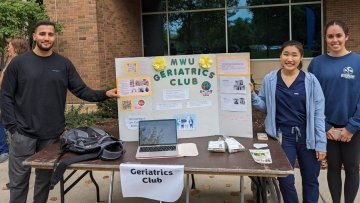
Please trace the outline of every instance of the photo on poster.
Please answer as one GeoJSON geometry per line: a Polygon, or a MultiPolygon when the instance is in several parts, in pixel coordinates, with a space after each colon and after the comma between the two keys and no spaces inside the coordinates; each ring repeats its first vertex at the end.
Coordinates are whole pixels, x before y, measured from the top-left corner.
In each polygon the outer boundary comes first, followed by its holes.
{"type": "Polygon", "coordinates": [[[221,110],[226,111],[238,111],[245,112],[247,109],[247,107],[245,95],[239,94],[221,94],[221,110]]]}
{"type": "Polygon", "coordinates": [[[220,77],[220,92],[223,93],[237,93],[246,94],[246,89],[247,81],[245,77],[220,77]]]}
{"type": "Polygon", "coordinates": [[[147,76],[138,76],[140,77],[123,78],[119,77],[118,79],[117,77],[117,89],[119,93],[120,96],[151,96],[152,92],[151,87],[151,77],[147,76]]]}
{"type": "Polygon", "coordinates": [[[197,121],[196,119],[196,115],[194,114],[177,114],[173,116],[176,120],[177,124],[177,130],[182,131],[194,131],[196,128],[197,121]]]}
{"type": "Polygon", "coordinates": [[[134,108],[133,104],[133,100],[129,98],[121,98],[119,102],[120,110],[123,111],[132,111],[134,108]]]}
{"type": "Polygon", "coordinates": [[[125,63],[125,73],[132,74],[137,74],[138,72],[139,67],[138,67],[139,65],[138,64],[140,63],[136,62],[127,62],[129,63],[125,63]]]}

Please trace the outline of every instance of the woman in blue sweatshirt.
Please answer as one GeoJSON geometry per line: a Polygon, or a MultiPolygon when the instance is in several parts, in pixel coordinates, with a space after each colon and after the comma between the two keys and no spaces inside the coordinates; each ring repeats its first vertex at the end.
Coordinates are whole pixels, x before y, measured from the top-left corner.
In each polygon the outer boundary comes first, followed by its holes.
{"type": "Polygon", "coordinates": [[[327,158],[328,164],[328,172],[327,176],[329,189],[334,203],[340,203],[342,190],[341,169],[344,165],[345,173],[345,178],[344,191],[345,203],[353,203],[356,197],[359,187],[359,170],[360,148],[360,55],[346,49],[345,44],[349,37],[349,29],[342,21],[330,21],[325,28],[325,38],[328,50],[328,53],[314,58],[309,65],[309,72],[312,72],[318,79],[322,87],[325,98],[325,110],[326,120],[325,129],[328,140],[327,147],[328,154],[327,158]]]}
{"type": "MultiPolygon", "coordinates": [[[[298,161],[302,177],[303,195],[303,202],[310,203],[318,203],[319,189],[318,177],[320,170],[320,160],[324,159],[326,155],[326,145],[324,108],[324,97],[319,82],[313,74],[302,72],[302,60],[304,52],[302,44],[296,41],[287,41],[282,45],[280,54],[281,68],[267,74],[264,79],[258,95],[252,91],[252,105],[256,108],[266,112],[265,127],[267,134],[272,137],[277,138],[280,131],[282,134],[282,147],[291,165],[294,167],[296,158],[298,161]]],[[[294,174],[287,177],[278,179],[282,195],[285,203],[299,203],[295,186],[294,174]]]]}

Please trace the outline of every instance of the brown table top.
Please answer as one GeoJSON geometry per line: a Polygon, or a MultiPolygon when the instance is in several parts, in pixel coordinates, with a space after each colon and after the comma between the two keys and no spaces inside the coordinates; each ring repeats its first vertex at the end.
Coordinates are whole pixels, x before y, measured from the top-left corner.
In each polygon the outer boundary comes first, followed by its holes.
{"type": "MultiPolygon", "coordinates": [[[[162,165],[184,165],[185,169],[185,173],[202,174],[236,175],[251,176],[263,176],[274,177],[278,176],[282,177],[293,173],[293,170],[280,145],[276,140],[260,141],[250,138],[235,138],[247,149],[243,152],[239,152],[230,154],[228,152],[222,153],[208,152],[207,147],[209,140],[217,140],[219,136],[208,136],[210,137],[187,138],[179,139],[179,143],[196,143],[199,155],[195,157],[158,158],[156,159],[136,159],[135,156],[138,144],[138,142],[125,142],[124,145],[126,152],[120,159],[112,161],[93,160],[72,164],[68,169],[88,170],[119,171],[119,164],[125,163],[157,164],[162,165]],[[253,149],[253,143],[267,143],[271,153],[273,163],[271,164],[262,165],[255,162],[250,155],[249,149],[253,149]]],[[[35,168],[45,168],[52,169],[59,152],[59,143],[54,144],[49,146],[25,160],[24,165],[30,165],[35,168]]],[[[62,159],[68,159],[77,155],[73,153],[65,153],[62,159]]]]}

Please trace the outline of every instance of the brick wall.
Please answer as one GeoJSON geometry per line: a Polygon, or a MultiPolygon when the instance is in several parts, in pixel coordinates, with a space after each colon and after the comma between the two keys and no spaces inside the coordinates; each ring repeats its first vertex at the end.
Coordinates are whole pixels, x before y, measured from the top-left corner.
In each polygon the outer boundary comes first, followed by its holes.
{"type": "MultiPolygon", "coordinates": [[[[61,34],[58,36],[55,50],[71,60],[84,80],[91,88],[98,89],[115,84],[115,66],[114,59],[117,57],[138,56],[142,56],[140,0],[44,0],[44,4],[48,14],[52,20],[60,22],[64,26],[61,34]]],[[[68,99],[68,103],[79,103],[84,101],[82,101],[69,94],[68,99]]]]}
{"type": "Polygon", "coordinates": [[[325,19],[324,26],[328,22],[332,20],[341,20],[345,22],[349,27],[350,31],[350,35],[349,39],[347,43],[347,49],[360,53],[360,20],[359,16],[360,12],[360,0],[325,0],[325,19]]]}

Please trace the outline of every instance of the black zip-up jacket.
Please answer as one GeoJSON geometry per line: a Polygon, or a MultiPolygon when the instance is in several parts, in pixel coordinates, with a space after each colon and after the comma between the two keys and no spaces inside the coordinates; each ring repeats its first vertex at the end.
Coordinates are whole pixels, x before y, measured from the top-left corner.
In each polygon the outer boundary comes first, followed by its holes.
{"type": "Polygon", "coordinates": [[[101,101],[107,99],[106,92],[102,90],[93,90],[86,85],[81,78],[70,60],[56,53],[46,57],[37,56],[32,50],[14,58],[9,65],[5,73],[1,89],[1,116],[6,129],[13,133],[16,131],[26,136],[39,139],[50,139],[59,137],[64,130],[65,124],[65,119],[64,114],[66,102],[67,90],[69,90],[76,96],[84,100],[92,102],[101,101]]]}

